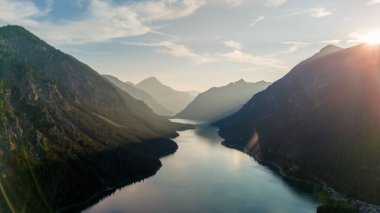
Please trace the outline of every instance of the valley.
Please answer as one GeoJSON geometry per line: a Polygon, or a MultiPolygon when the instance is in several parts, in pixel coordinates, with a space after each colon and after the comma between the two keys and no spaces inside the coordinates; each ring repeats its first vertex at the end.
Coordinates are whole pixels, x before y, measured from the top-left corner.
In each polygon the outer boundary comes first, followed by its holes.
{"type": "MultiPolygon", "coordinates": [[[[223,212],[278,212],[281,205],[281,210],[288,212],[316,212],[318,201],[314,194],[314,187],[284,178],[275,171],[259,164],[252,158],[247,155],[236,150],[230,149],[221,145],[223,139],[219,137],[216,128],[203,124],[197,124],[197,129],[180,132],[180,136],[173,140],[179,145],[176,153],[161,159],[163,165],[156,175],[145,180],[120,189],[114,192],[94,205],[85,209],[84,213],[107,212],[151,212],[155,211],[166,212],[208,212],[212,211],[223,212]]],[[[176,120],[180,122],[195,122],[186,120],[176,120]]]]}
{"type": "Polygon", "coordinates": [[[331,1],[323,0],[317,2],[281,0],[246,1],[242,0],[79,0],[0,0],[0,213],[127,212],[167,212],[360,213],[380,213],[380,29],[380,0],[331,1]]]}

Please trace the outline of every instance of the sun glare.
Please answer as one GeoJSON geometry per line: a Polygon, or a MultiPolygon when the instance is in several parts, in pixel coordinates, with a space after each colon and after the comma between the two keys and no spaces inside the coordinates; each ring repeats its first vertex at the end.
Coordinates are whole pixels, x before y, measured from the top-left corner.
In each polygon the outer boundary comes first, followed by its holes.
{"type": "Polygon", "coordinates": [[[366,34],[361,35],[358,39],[359,41],[359,42],[363,43],[372,44],[380,44],[380,30],[376,31],[373,31],[366,34]]]}

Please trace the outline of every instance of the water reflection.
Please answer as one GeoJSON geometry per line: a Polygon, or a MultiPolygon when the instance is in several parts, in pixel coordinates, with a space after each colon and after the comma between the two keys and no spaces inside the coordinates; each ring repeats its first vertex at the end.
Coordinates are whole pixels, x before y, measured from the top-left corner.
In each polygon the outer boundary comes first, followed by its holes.
{"type": "Polygon", "coordinates": [[[222,140],[217,134],[217,129],[206,125],[198,125],[198,129],[181,132],[179,137],[175,141],[179,144],[179,149],[175,154],[162,159],[163,166],[156,175],[141,182],[121,189],[89,209],[85,212],[293,212],[316,212],[317,203],[312,194],[303,186],[284,179],[272,170],[258,164],[249,156],[241,152],[224,147],[220,144],[222,140]]]}

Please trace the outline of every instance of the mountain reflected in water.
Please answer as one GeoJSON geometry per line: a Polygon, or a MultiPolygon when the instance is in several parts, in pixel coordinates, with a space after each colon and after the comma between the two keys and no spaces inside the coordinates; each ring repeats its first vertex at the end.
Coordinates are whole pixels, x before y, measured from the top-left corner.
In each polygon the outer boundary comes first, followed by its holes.
{"type": "Polygon", "coordinates": [[[264,166],[259,165],[253,158],[241,152],[227,148],[221,145],[222,140],[218,135],[216,128],[202,124],[198,124],[196,129],[180,132],[180,136],[174,140],[180,145],[178,151],[174,154],[161,159],[163,165],[156,175],[141,182],[123,188],[84,211],[88,213],[97,212],[215,212],[316,212],[317,202],[310,188],[285,180],[274,171],[264,166]]]}

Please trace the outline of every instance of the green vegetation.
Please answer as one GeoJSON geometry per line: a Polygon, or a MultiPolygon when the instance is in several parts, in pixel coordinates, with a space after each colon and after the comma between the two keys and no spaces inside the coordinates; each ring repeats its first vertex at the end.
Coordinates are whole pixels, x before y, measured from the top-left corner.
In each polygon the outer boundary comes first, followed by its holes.
{"type": "Polygon", "coordinates": [[[136,179],[153,175],[160,167],[160,157],[174,152],[178,148],[175,143],[167,139],[176,136],[176,129],[184,126],[174,124],[152,112],[144,103],[133,98],[126,93],[114,87],[88,66],[50,46],[23,28],[15,26],[0,27],[0,190],[0,212],[51,212],[72,204],[83,201],[98,192],[128,179],[136,179]]]}
{"type": "Polygon", "coordinates": [[[317,213],[337,213],[341,212],[348,213],[357,213],[358,211],[359,210],[345,200],[342,199],[338,201],[331,198],[331,197],[327,192],[323,190],[319,190],[317,193],[317,197],[319,201],[322,204],[317,208],[317,213]]]}

